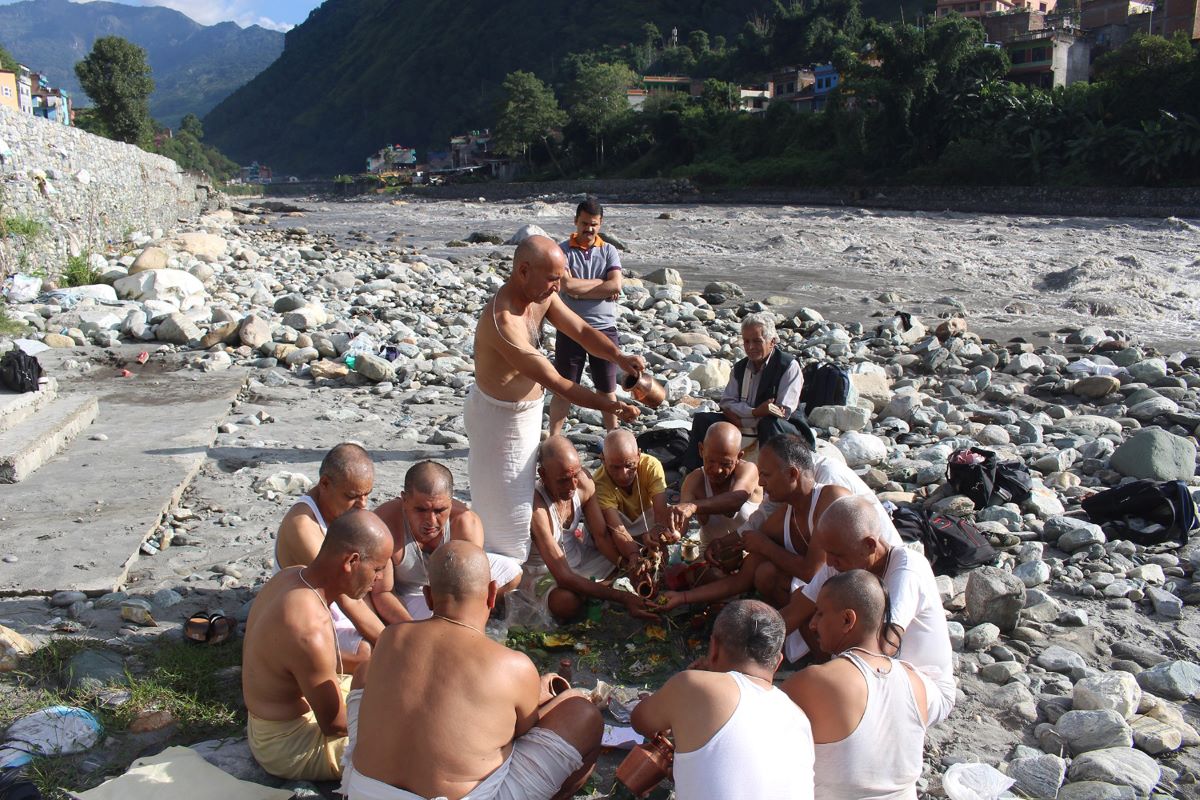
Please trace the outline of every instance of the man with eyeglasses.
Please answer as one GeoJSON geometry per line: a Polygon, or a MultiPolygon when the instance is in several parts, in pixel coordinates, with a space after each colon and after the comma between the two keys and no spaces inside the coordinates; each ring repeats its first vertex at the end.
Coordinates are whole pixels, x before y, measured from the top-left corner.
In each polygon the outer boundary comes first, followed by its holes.
{"type": "Polygon", "coordinates": [[[777,436],[787,434],[799,435],[813,444],[813,434],[804,420],[800,399],[803,382],[801,366],[797,360],[777,347],[778,338],[773,317],[766,313],[755,313],[744,318],[741,326],[742,342],[747,357],[735,363],[730,380],[720,401],[721,413],[704,412],[694,415],[687,448],[679,465],[690,472],[700,468],[702,461],[699,447],[711,425],[721,421],[727,421],[738,427],[743,437],[754,438],[761,444],[777,436]]]}

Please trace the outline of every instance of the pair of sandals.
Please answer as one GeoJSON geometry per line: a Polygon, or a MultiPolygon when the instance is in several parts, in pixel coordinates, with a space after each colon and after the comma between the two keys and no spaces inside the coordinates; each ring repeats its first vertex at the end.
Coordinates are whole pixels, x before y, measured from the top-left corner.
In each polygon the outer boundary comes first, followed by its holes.
{"type": "Polygon", "coordinates": [[[210,645],[219,645],[229,640],[236,630],[236,621],[220,613],[210,613],[198,612],[190,617],[184,625],[184,635],[187,640],[210,645]]]}

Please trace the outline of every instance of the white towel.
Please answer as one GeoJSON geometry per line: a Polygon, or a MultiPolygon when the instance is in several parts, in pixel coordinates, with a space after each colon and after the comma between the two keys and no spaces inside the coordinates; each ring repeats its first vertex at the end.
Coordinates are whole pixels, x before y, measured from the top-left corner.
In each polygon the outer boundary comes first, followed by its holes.
{"type": "Polygon", "coordinates": [[[487,395],[476,385],[471,388],[464,405],[464,421],[469,442],[468,465],[472,509],[479,515],[484,529],[484,550],[506,556],[523,565],[531,550],[530,528],[536,471],[536,454],[540,443],[543,406],[543,399],[515,402],[499,401],[487,395]]]}

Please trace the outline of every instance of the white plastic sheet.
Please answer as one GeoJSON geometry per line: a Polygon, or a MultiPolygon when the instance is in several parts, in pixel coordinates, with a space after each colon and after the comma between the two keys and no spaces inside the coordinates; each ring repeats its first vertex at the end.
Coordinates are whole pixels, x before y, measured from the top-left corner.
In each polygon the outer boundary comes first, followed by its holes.
{"type": "Polygon", "coordinates": [[[1016,782],[988,764],[980,763],[959,763],[951,766],[943,776],[943,789],[950,800],[998,800],[1012,796],[1007,790],[1016,782]]]}
{"type": "Polygon", "coordinates": [[[33,755],[55,756],[83,752],[94,746],[100,739],[101,727],[96,718],[82,708],[65,706],[53,706],[30,714],[13,723],[6,735],[7,741],[0,749],[0,767],[19,766],[28,763],[33,755]]]}

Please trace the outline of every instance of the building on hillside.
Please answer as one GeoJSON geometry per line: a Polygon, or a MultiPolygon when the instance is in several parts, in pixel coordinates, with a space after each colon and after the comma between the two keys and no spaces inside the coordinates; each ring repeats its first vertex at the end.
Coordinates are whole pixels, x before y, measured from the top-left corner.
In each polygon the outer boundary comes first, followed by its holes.
{"type": "Polygon", "coordinates": [[[771,101],[773,94],[773,85],[769,80],[767,83],[749,86],[739,86],[739,110],[751,113],[759,113],[764,112],[771,101]]]}
{"type": "Polygon", "coordinates": [[[1123,45],[1137,32],[1150,32],[1154,8],[1151,0],[1083,0],[1080,12],[1080,25],[1085,30],[1092,45],[1091,57],[1093,61],[1100,55],[1123,45]]]}
{"type": "Polygon", "coordinates": [[[770,83],[772,87],[772,102],[780,102],[790,104],[795,111],[811,111],[812,88],[815,82],[815,77],[812,69],[790,67],[774,72],[771,76],[770,83]]]}
{"type": "Polygon", "coordinates": [[[631,87],[626,90],[626,100],[630,109],[636,111],[641,111],[646,101],[648,94],[644,88],[637,88],[631,87]]]}
{"type": "Polygon", "coordinates": [[[1154,17],[1151,28],[1154,33],[1167,38],[1173,37],[1177,32],[1183,31],[1193,41],[1200,40],[1200,0],[1163,0],[1162,8],[1154,13],[1154,17]]]}
{"type": "Polygon", "coordinates": [[[1091,42],[1079,31],[1060,28],[1048,28],[1015,35],[1004,43],[1013,64],[1007,78],[1012,81],[1047,89],[1054,87],[1065,87],[1081,81],[1085,82],[1089,79],[1091,42]]]}
{"type": "Polygon", "coordinates": [[[17,73],[6,70],[0,70],[0,106],[8,108],[14,111],[20,111],[18,95],[17,73]]]}
{"type": "Polygon", "coordinates": [[[1044,13],[1050,13],[1054,11],[1056,6],[1056,0],[938,0],[935,13],[936,17],[943,17],[953,12],[969,18],[981,19],[989,14],[998,13],[1008,13],[1029,10],[1044,13]]]}
{"type": "Polygon", "coordinates": [[[450,151],[429,151],[427,155],[427,163],[430,171],[441,170],[452,168],[452,159],[450,151]]]}
{"type": "Polygon", "coordinates": [[[1026,34],[1032,31],[1038,31],[1046,29],[1046,14],[1036,10],[1023,10],[1004,13],[989,14],[979,19],[985,30],[987,41],[991,43],[1005,43],[1020,35],[1026,34]]]}
{"type": "Polygon", "coordinates": [[[648,75],[642,77],[642,87],[648,96],[679,94],[685,94],[691,97],[701,97],[703,90],[703,80],[684,76],[654,76],[648,75]]]}
{"type": "Polygon", "coordinates": [[[450,141],[451,166],[456,169],[483,166],[485,161],[490,158],[491,150],[491,137],[490,130],[483,129],[452,137],[450,141]]]}
{"type": "Polygon", "coordinates": [[[253,183],[268,184],[272,182],[272,171],[270,167],[254,160],[249,166],[245,166],[241,168],[241,179],[243,183],[253,183]]]}
{"type": "Polygon", "coordinates": [[[38,73],[32,73],[30,77],[31,81],[31,92],[32,114],[69,127],[72,123],[72,102],[68,92],[51,86],[44,76],[38,73]]]}
{"type": "Polygon", "coordinates": [[[378,175],[414,170],[417,163],[417,154],[415,149],[398,145],[387,145],[381,150],[367,158],[367,172],[378,175]]]}
{"type": "Polygon", "coordinates": [[[4,106],[25,114],[33,114],[33,93],[32,74],[28,68],[19,64],[16,71],[0,70],[0,106],[4,106]]]}

